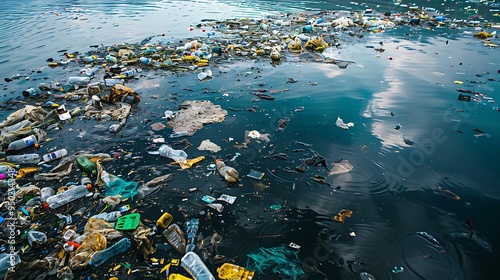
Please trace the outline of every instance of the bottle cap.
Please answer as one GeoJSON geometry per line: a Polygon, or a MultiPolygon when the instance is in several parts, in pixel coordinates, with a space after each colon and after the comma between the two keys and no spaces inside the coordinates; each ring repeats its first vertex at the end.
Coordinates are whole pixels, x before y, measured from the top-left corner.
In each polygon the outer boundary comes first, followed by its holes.
{"type": "Polygon", "coordinates": [[[34,144],[35,149],[39,149],[40,147],[41,146],[37,143],[34,144]]]}
{"type": "Polygon", "coordinates": [[[43,205],[44,209],[48,209],[49,208],[49,204],[45,202],[43,205]]]}
{"type": "Polygon", "coordinates": [[[92,184],[86,184],[86,188],[89,190],[93,189],[92,188],[92,184]]]}

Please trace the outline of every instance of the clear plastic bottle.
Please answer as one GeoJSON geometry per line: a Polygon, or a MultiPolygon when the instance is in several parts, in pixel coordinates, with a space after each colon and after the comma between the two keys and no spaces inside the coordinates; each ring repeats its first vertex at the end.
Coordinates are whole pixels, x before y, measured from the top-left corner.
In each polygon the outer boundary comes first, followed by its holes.
{"type": "Polygon", "coordinates": [[[68,78],[68,83],[75,85],[87,85],[90,81],[90,77],[86,76],[73,76],[68,78]]]}
{"type": "Polygon", "coordinates": [[[112,257],[125,252],[129,250],[131,243],[129,239],[128,238],[124,238],[122,239],[105,250],[99,251],[92,255],[89,264],[91,266],[97,267],[101,265],[105,262],[112,257]]]}
{"type": "Polygon", "coordinates": [[[7,161],[14,164],[35,164],[39,163],[41,159],[39,154],[24,154],[22,155],[11,155],[6,157],[7,161]]]}
{"type": "Polygon", "coordinates": [[[172,247],[182,254],[186,253],[186,241],[184,237],[184,233],[178,225],[174,223],[169,226],[168,227],[168,228],[164,230],[162,234],[163,236],[172,247]]]}
{"type": "Polygon", "coordinates": [[[182,257],[181,261],[181,265],[194,279],[201,280],[215,280],[215,278],[197,254],[193,252],[188,252],[182,257]]]}
{"type": "Polygon", "coordinates": [[[38,140],[36,136],[34,135],[30,135],[30,136],[11,142],[8,146],[7,150],[17,151],[25,148],[38,145],[38,140]]]}
{"type": "Polygon", "coordinates": [[[119,79],[110,78],[108,79],[104,79],[104,85],[108,87],[111,87],[117,84],[122,84],[123,86],[123,80],[119,79]]]}
{"type": "Polygon", "coordinates": [[[186,247],[186,252],[192,252],[196,248],[195,241],[198,229],[199,223],[198,219],[194,218],[193,218],[186,223],[186,228],[187,240],[188,244],[186,247]]]}
{"type": "Polygon", "coordinates": [[[40,190],[40,195],[41,201],[44,203],[48,201],[46,200],[50,197],[55,195],[55,190],[50,187],[45,187],[40,190]]]}
{"type": "Polygon", "coordinates": [[[159,151],[149,152],[149,154],[158,154],[164,157],[166,157],[178,162],[182,161],[186,159],[188,155],[182,150],[175,150],[169,146],[164,144],[165,145],[160,146],[159,151]]]}
{"type": "Polygon", "coordinates": [[[187,136],[187,131],[183,131],[179,132],[173,133],[169,135],[169,138],[175,138],[180,137],[187,136]]]}
{"type": "Polygon", "coordinates": [[[122,215],[120,211],[114,211],[107,213],[107,212],[99,214],[92,216],[92,218],[95,218],[103,220],[109,222],[114,222],[118,220],[121,216],[122,215]]]}
{"type": "Polygon", "coordinates": [[[61,158],[67,155],[68,153],[66,149],[62,149],[60,150],[59,150],[46,154],[42,157],[44,162],[49,162],[53,160],[61,158]]]}
{"type": "Polygon", "coordinates": [[[3,253],[1,254],[0,255],[0,279],[3,279],[9,268],[14,267],[21,262],[21,259],[17,252],[12,254],[8,253],[3,253]]]}
{"type": "Polygon", "coordinates": [[[62,193],[52,196],[47,199],[46,205],[52,209],[54,209],[66,204],[75,200],[83,197],[89,194],[89,189],[86,187],[88,186],[80,185],[72,188],[62,193]]]}

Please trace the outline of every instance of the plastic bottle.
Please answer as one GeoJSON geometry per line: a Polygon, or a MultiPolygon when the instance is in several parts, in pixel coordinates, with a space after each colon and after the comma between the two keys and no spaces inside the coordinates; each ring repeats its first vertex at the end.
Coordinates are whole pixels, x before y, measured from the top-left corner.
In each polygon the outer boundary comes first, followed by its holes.
{"type": "Polygon", "coordinates": [[[112,257],[125,252],[129,250],[131,243],[129,239],[128,238],[124,238],[122,239],[105,250],[99,251],[92,255],[89,264],[91,266],[97,267],[101,265],[105,262],[112,257]]]}
{"type": "Polygon", "coordinates": [[[172,247],[182,254],[185,254],[186,250],[186,241],[184,237],[184,233],[180,227],[175,223],[168,226],[168,228],[164,230],[162,234],[163,236],[172,247]]]}
{"type": "Polygon", "coordinates": [[[82,171],[86,173],[86,174],[95,175],[97,167],[96,164],[86,157],[84,156],[78,156],[76,159],[76,161],[82,171]]]}
{"type": "Polygon", "coordinates": [[[6,160],[11,163],[16,164],[35,164],[39,163],[41,159],[39,154],[24,154],[22,155],[11,155],[6,157],[6,160]]]}
{"type": "Polygon", "coordinates": [[[103,220],[109,222],[113,222],[118,220],[121,216],[121,212],[119,211],[113,211],[113,212],[97,214],[97,215],[92,216],[92,218],[95,218],[103,220]]]}
{"type": "Polygon", "coordinates": [[[62,85],[59,87],[59,91],[65,93],[70,92],[76,89],[75,85],[73,84],[65,84],[67,85],[62,85]]]}
{"type": "Polygon", "coordinates": [[[187,136],[187,131],[181,131],[183,132],[178,132],[170,134],[169,137],[172,138],[187,136]]]}
{"type": "Polygon", "coordinates": [[[199,223],[198,219],[193,218],[186,223],[186,228],[187,240],[188,244],[186,247],[186,252],[193,252],[196,247],[195,243],[195,239],[197,234],[199,223]]]}
{"type": "Polygon", "coordinates": [[[127,78],[134,77],[136,72],[135,70],[127,70],[129,71],[124,71],[120,73],[120,77],[123,78],[127,78]]]}
{"type": "Polygon", "coordinates": [[[178,162],[182,161],[186,159],[188,155],[182,150],[175,150],[169,146],[164,144],[160,147],[158,151],[150,152],[148,153],[151,154],[158,154],[164,157],[166,157],[178,162]]]}
{"type": "Polygon", "coordinates": [[[82,76],[73,76],[68,78],[68,83],[75,85],[87,85],[90,81],[90,77],[82,76]]]}
{"type": "Polygon", "coordinates": [[[66,204],[75,200],[83,197],[89,194],[89,189],[86,187],[88,186],[80,185],[72,188],[62,193],[52,196],[48,198],[46,203],[44,206],[45,208],[49,207],[52,209],[54,209],[66,204]]]}
{"type": "Polygon", "coordinates": [[[55,195],[55,190],[50,187],[45,187],[40,190],[40,196],[41,200],[43,203],[47,202],[47,199],[52,196],[55,195]]]}
{"type": "Polygon", "coordinates": [[[88,63],[94,62],[97,58],[94,54],[93,56],[87,56],[82,59],[84,61],[88,63]]]}
{"type": "Polygon", "coordinates": [[[150,58],[144,57],[140,57],[140,61],[145,64],[148,65],[152,64],[152,60],[150,58]]]}
{"type": "Polygon", "coordinates": [[[21,259],[17,252],[12,254],[10,253],[3,253],[1,254],[0,255],[0,279],[3,279],[6,273],[9,268],[14,267],[21,262],[21,259]]]}
{"type": "Polygon", "coordinates": [[[34,244],[32,243],[43,244],[47,241],[47,236],[45,233],[38,231],[34,230],[30,230],[29,232],[28,230],[28,241],[30,245],[32,245],[34,244]]]}
{"type": "Polygon", "coordinates": [[[114,56],[110,55],[106,55],[105,59],[110,62],[115,63],[117,63],[117,58],[114,56]]]}
{"type": "Polygon", "coordinates": [[[66,149],[62,149],[44,155],[42,158],[44,162],[49,162],[53,160],[61,158],[67,155],[68,153],[66,149]]]}
{"type": "Polygon", "coordinates": [[[26,98],[30,97],[34,97],[38,95],[38,94],[34,88],[29,88],[26,90],[22,91],[23,96],[26,98]]]}
{"type": "Polygon", "coordinates": [[[215,280],[215,278],[197,254],[193,252],[188,252],[182,257],[181,261],[181,265],[194,279],[201,280],[215,280]]]}
{"type": "Polygon", "coordinates": [[[25,148],[33,146],[38,147],[38,140],[36,136],[34,135],[30,135],[30,136],[11,142],[8,146],[7,150],[17,151],[25,148]]]}
{"type": "Polygon", "coordinates": [[[111,79],[104,79],[104,84],[109,87],[111,87],[117,84],[123,84],[123,80],[110,78],[111,79]]]}

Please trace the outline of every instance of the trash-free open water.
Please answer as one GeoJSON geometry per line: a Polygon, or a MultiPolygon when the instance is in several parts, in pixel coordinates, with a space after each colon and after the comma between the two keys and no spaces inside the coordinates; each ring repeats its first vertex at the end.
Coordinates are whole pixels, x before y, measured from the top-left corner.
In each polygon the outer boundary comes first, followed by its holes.
{"type": "MultiPolygon", "coordinates": [[[[310,268],[303,279],[360,279],[360,272],[369,272],[377,279],[497,279],[500,241],[496,215],[500,210],[498,163],[500,152],[497,139],[500,135],[498,105],[500,85],[500,48],[489,47],[471,35],[479,30],[473,27],[454,29],[401,26],[381,33],[366,33],[360,38],[338,33],[339,48],[328,48],[323,55],[351,62],[344,70],[333,64],[318,63],[299,57],[285,61],[273,68],[267,60],[236,60],[213,67],[214,79],[199,81],[196,73],[161,75],[151,72],[129,85],[141,95],[141,101],[134,109],[123,130],[115,135],[109,133],[107,124],[77,119],[48,134],[57,139],[43,145],[42,151],[57,147],[73,152],[81,150],[111,153],[117,157],[104,165],[107,171],[130,181],[148,181],[162,173],[175,173],[174,179],[158,195],[137,208],[145,219],[156,220],[164,210],[173,214],[175,223],[187,220],[178,209],[184,207],[191,217],[200,217],[200,229],[206,237],[216,231],[222,236],[218,252],[244,267],[248,253],[262,247],[274,247],[292,242],[300,245],[299,259],[310,268]],[[209,124],[188,139],[194,146],[186,150],[190,159],[204,154],[208,158],[194,168],[183,171],[167,166],[170,160],[148,154],[150,124],[161,121],[165,110],[176,110],[181,100],[209,100],[230,112],[223,123],[209,124]],[[316,175],[325,175],[325,166],[311,167],[304,173],[293,172],[303,159],[312,156],[312,150],[298,142],[310,144],[312,149],[325,158],[329,169],[335,161],[346,160],[354,167],[349,173],[326,176],[326,185],[310,179],[316,175]],[[227,189],[217,174],[207,175],[207,167],[218,157],[238,170],[242,178],[240,185],[227,189]],[[198,212],[209,208],[198,207],[204,194],[220,195],[224,193],[238,197],[234,205],[226,205],[223,213],[214,212],[210,220],[198,212]],[[458,101],[457,87],[489,94],[495,102],[458,101]],[[271,141],[252,141],[246,149],[235,149],[234,144],[243,142],[246,129],[269,134],[271,141]],[[259,88],[286,90],[272,95],[277,99],[252,102],[251,90],[259,88]],[[222,151],[213,154],[195,149],[206,138],[222,147],[222,151]],[[343,208],[354,212],[343,224],[332,219],[343,208]],[[355,125],[345,131],[334,124],[338,117],[355,125]],[[265,172],[261,181],[245,177],[252,169],[265,172]],[[277,131],[279,120],[287,117],[290,121],[283,131],[277,131]],[[416,232],[428,232],[438,241],[438,245],[416,232]],[[278,211],[269,210],[270,205],[286,204],[286,208],[278,211]],[[289,157],[284,161],[268,154],[286,153],[289,157]],[[236,153],[242,154],[233,162],[228,162],[236,153]],[[254,113],[246,109],[258,105],[254,113]],[[465,223],[470,217],[473,227],[465,223]],[[298,82],[287,83],[290,77],[298,82]],[[243,110],[232,112],[229,107],[243,110]],[[194,186],[199,191],[189,193],[194,186]]],[[[203,19],[258,18],[283,12],[335,10],[364,10],[371,7],[380,11],[402,12],[408,9],[388,1],[353,2],[337,1],[95,1],[7,1],[0,2],[0,47],[1,101],[13,98],[23,100],[21,91],[45,81],[62,80],[72,73],[47,68],[47,58],[61,59],[62,52],[88,52],[91,45],[139,42],[149,36],[165,34],[153,39],[178,41],[185,38],[205,35],[200,29],[188,30],[203,19]],[[18,74],[24,77],[10,82],[2,81],[18,74]]],[[[436,8],[458,18],[499,21],[484,3],[416,1],[416,5],[436,8]],[[478,14],[470,14],[469,9],[478,9],[478,14]]],[[[277,274],[256,274],[255,279],[278,279],[277,274]]],[[[80,280],[93,273],[87,270],[74,272],[80,280]]],[[[1,119],[14,111],[2,106],[1,119]]],[[[168,138],[169,128],[155,133],[168,138]]]]}

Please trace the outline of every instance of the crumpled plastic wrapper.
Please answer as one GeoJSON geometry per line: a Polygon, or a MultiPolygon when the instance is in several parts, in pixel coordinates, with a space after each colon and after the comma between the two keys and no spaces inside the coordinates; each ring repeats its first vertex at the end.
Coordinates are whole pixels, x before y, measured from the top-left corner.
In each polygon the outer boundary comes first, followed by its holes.
{"type": "Polygon", "coordinates": [[[220,105],[215,105],[209,101],[196,100],[194,101],[184,101],[181,106],[187,108],[179,111],[172,120],[171,120],[166,124],[172,128],[174,132],[181,132],[186,131],[188,136],[192,136],[196,131],[200,129],[206,124],[211,123],[222,122],[227,114],[227,111],[221,108],[220,105]]]}
{"type": "Polygon", "coordinates": [[[216,144],[212,142],[208,139],[206,139],[201,142],[199,147],[196,149],[201,150],[207,150],[215,153],[220,151],[221,149],[221,147],[216,144]]]}
{"type": "Polygon", "coordinates": [[[87,105],[85,108],[85,112],[84,117],[97,120],[107,120],[107,118],[111,118],[108,120],[120,120],[128,117],[131,109],[131,105],[126,103],[117,103],[115,104],[103,104],[102,108],[92,105],[87,105]]]}
{"type": "Polygon", "coordinates": [[[121,201],[121,195],[116,195],[112,196],[108,196],[101,200],[105,203],[111,206],[115,206],[119,204],[121,201]]]}
{"type": "Polygon", "coordinates": [[[349,172],[353,169],[353,166],[347,161],[349,160],[341,160],[337,162],[333,162],[331,170],[328,173],[328,175],[332,175],[341,174],[349,172]]]}
{"type": "Polygon", "coordinates": [[[72,270],[83,269],[87,267],[91,257],[94,253],[106,249],[107,244],[106,239],[102,234],[96,233],[89,233],[84,239],[82,243],[79,248],[70,254],[69,266],[72,270]]]}
{"type": "Polygon", "coordinates": [[[15,199],[21,199],[25,196],[29,194],[34,193],[39,194],[40,192],[40,188],[39,188],[34,185],[30,185],[26,187],[21,187],[15,194],[15,199]]]}
{"type": "Polygon", "coordinates": [[[350,218],[352,216],[353,212],[354,211],[342,209],[343,210],[339,211],[337,215],[333,218],[335,222],[343,223],[346,218],[350,218]]]}
{"type": "Polygon", "coordinates": [[[145,259],[149,259],[149,256],[155,253],[156,251],[150,239],[152,229],[146,226],[141,222],[134,232],[133,233],[133,237],[136,242],[138,251],[144,258],[145,259]]]}
{"type": "Polygon", "coordinates": [[[84,231],[84,233],[98,233],[105,237],[107,241],[111,241],[116,239],[120,239],[123,237],[123,233],[115,229],[114,228],[109,222],[100,219],[94,218],[90,218],[85,226],[84,231]]]}
{"type": "Polygon", "coordinates": [[[23,120],[30,120],[35,126],[35,124],[43,122],[48,114],[43,108],[30,105],[26,105],[26,107],[18,110],[7,117],[4,121],[0,123],[0,129],[17,123],[23,120]]]}
{"type": "Polygon", "coordinates": [[[137,193],[136,200],[139,200],[144,198],[152,193],[156,192],[164,186],[165,186],[167,182],[171,180],[173,178],[173,174],[165,174],[167,175],[160,176],[142,185],[138,188],[137,193]],[[154,187],[152,186],[157,185],[154,187]]]}

